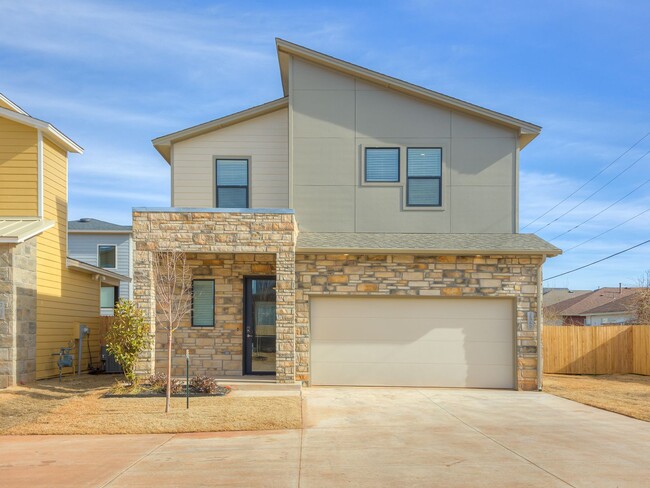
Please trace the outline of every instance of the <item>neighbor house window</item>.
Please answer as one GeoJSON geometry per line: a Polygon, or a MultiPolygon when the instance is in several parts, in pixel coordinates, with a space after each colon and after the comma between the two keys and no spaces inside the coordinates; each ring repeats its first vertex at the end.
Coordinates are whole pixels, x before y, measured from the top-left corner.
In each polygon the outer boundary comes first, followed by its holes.
{"type": "Polygon", "coordinates": [[[100,308],[110,310],[114,309],[115,305],[117,301],[118,293],[118,288],[113,286],[102,286],[100,290],[100,308]]]}
{"type": "Polygon", "coordinates": [[[98,245],[98,266],[102,268],[107,268],[116,269],[116,246],[112,245],[98,245]]]}
{"type": "Polygon", "coordinates": [[[246,159],[216,159],[216,207],[221,208],[249,208],[249,161],[246,159]]]}
{"type": "Polygon", "coordinates": [[[215,284],[214,280],[193,280],[192,285],[193,290],[192,299],[192,326],[199,327],[213,327],[215,322],[214,320],[215,316],[214,310],[215,302],[215,284]]]}
{"type": "Polygon", "coordinates": [[[400,181],[399,175],[400,173],[400,148],[365,148],[365,182],[371,183],[382,182],[389,182],[394,183],[400,181]]]}
{"type": "Polygon", "coordinates": [[[442,148],[407,148],[407,206],[441,206],[441,201],[442,153],[442,148]]]}

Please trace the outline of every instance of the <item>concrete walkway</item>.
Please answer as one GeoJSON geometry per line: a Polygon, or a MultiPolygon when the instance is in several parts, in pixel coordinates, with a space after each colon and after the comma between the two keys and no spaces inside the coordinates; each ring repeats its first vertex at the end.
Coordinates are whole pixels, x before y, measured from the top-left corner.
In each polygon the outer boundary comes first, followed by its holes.
{"type": "Polygon", "coordinates": [[[305,430],[209,434],[154,435],[0,437],[0,485],[4,487],[73,486],[103,487],[232,486],[262,487],[415,486],[467,487],[478,486],[564,487],[568,486],[639,487],[650,485],[650,424],[545,394],[506,391],[373,388],[315,388],[303,390],[305,430]]]}

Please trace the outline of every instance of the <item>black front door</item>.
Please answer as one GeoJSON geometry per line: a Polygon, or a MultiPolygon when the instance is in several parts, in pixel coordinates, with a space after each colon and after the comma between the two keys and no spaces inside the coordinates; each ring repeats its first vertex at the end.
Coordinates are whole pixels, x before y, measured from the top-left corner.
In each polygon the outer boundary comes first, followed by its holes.
{"type": "Polygon", "coordinates": [[[275,277],[247,277],[245,285],[245,294],[244,301],[245,305],[244,362],[244,374],[275,374],[276,368],[276,304],[275,277]]]}

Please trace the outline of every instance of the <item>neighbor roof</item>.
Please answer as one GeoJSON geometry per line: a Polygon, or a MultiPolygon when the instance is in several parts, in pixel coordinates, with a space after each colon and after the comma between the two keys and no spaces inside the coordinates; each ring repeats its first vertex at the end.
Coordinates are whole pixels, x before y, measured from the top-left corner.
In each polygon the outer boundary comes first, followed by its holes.
{"type": "Polygon", "coordinates": [[[545,307],[553,305],[566,300],[573,299],[592,292],[592,290],[571,290],[567,288],[545,288],[543,296],[543,303],[545,307]]]}
{"type": "Polygon", "coordinates": [[[32,218],[27,217],[13,218],[4,217],[0,219],[0,243],[18,244],[38,235],[54,226],[55,223],[53,221],[41,219],[36,217],[32,218]]]}
{"type": "Polygon", "coordinates": [[[67,267],[74,270],[94,275],[101,277],[100,281],[112,284],[119,285],[120,282],[131,282],[132,280],[127,276],[111,271],[68,257],[67,256],[66,263],[67,267]]]}
{"type": "Polygon", "coordinates": [[[328,251],[341,252],[388,253],[449,254],[520,254],[553,256],[561,254],[561,250],[533,234],[409,234],[363,233],[299,233],[296,246],[298,252],[324,252],[328,251]]]}
{"type": "Polygon", "coordinates": [[[129,226],[120,225],[92,218],[84,218],[68,222],[68,231],[72,233],[130,233],[133,227],[129,226]]]}
{"type": "Polygon", "coordinates": [[[334,70],[425,100],[486,119],[520,130],[520,144],[522,149],[541,132],[541,127],[535,124],[518,119],[465,101],[395,78],[368,69],[278,38],[276,38],[276,43],[279,59],[283,88],[286,96],[288,92],[288,60],[286,55],[299,57],[334,70]]]}
{"type": "Polygon", "coordinates": [[[16,110],[12,110],[0,107],[0,116],[19,123],[30,126],[38,130],[40,130],[54,142],[69,152],[82,154],[84,149],[48,122],[32,117],[5,96],[1,94],[1,100],[16,110]]]}
{"type": "Polygon", "coordinates": [[[588,315],[594,313],[603,313],[628,311],[628,308],[622,306],[624,303],[622,299],[627,298],[637,292],[638,288],[623,288],[610,287],[599,289],[587,294],[557,303],[548,308],[563,316],[577,316],[588,315]]]}

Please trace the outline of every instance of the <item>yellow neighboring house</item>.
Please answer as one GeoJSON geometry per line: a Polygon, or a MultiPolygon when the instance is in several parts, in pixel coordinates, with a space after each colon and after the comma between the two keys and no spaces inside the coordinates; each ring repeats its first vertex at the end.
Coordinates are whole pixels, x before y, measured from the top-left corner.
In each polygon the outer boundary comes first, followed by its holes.
{"type": "Polygon", "coordinates": [[[127,277],[68,258],[67,254],[68,152],[82,154],[82,148],[50,124],[32,117],[0,93],[0,388],[58,375],[58,353],[61,347],[73,346],[75,369],[87,370],[91,359],[94,367],[100,366],[99,343],[100,287],[102,282],[117,285],[127,277]],[[90,332],[84,336],[84,327],[90,332]]]}

